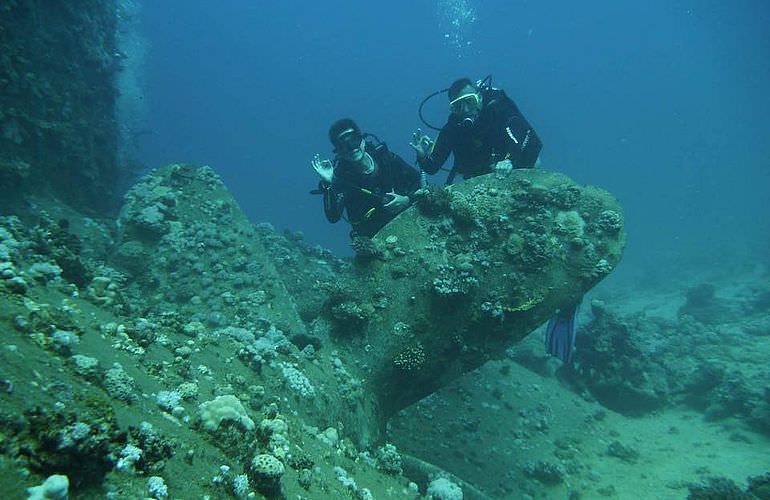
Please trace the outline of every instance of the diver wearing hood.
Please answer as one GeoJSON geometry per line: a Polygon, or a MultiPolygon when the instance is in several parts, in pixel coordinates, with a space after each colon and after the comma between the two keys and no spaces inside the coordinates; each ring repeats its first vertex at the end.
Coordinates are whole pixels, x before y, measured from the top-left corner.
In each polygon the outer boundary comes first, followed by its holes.
{"type": "Polygon", "coordinates": [[[451,152],[454,156],[454,163],[446,183],[451,184],[455,175],[461,174],[464,179],[496,171],[508,172],[513,168],[532,168],[536,165],[542,146],[540,138],[513,101],[501,90],[463,78],[454,82],[447,90],[450,112],[447,122],[440,131],[435,142],[418,129],[415,133],[411,145],[417,153],[417,162],[424,171],[430,174],[438,172],[451,152]]]}

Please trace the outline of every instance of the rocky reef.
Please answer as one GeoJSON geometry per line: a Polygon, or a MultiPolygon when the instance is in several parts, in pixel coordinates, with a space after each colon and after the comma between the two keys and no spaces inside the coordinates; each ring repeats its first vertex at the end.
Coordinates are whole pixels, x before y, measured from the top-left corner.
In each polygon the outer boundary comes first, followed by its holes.
{"type": "Polygon", "coordinates": [[[3,408],[0,422],[3,477],[26,474],[29,487],[63,474],[74,496],[89,495],[164,497],[182,491],[203,495],[245,497],[251,490],[272,499],[288,495],[378,497],[391,490],[414,496],[420,491],[454,491],[461,479],[422,473],[417,485],[404,477],[400,452],[385,439],[384,424],[391,413],[502,352],[565,301],[574,300],[601,279],[619,259],[623,241],[619,207],[603,191],[576,187],[562,175],[530,171],[504,179],[490,178],[430,194],[423,214],[419,206],[406,211],[371,242],[378,254],[345,262],[289,233],[281,235],[268,226],[250,224],[212,169],[172,164],[144,177],[128,192],[118,219],[92,219],[53,202],[30,223],[11,216],[0,219],[0,321],[7,334],[2,349],[3,408]],[[538,240],[516,254],[504,242],[538,240]],[[557,217],[568,208],[585,223],[567,222],[557,217]],[[465,203],[465,211],[459,216],[451,206],[465,203]]]}
{"type": "Polygon", "coordinates": [[[321,318],[329,324],[332,338],[341,340],[339,349],[353,354],[365,368],[361,377],[377,418],[366,432],[374,435],[388,417],[490,359],[502,357],[506,349],[549,318],[559,307],[578,302],[583,295],[611,271],[620,259],[624,243],[621,210],[613,198],[600,189],[580,187],[563,175],[539,170],[517,170],[507,177],[484,176],[444,189],[433,189],[423,200],[381,230],[370,243],[378,250],[356,259],[351,275],[337,282],[321,318]]]}
{"type": "Polygon", "coordinates": [[[699,285],[685,291],[685,301],[676,320],[651,317],[641,314],[621,316],[601,301],[591,302],[593,318],[581,331],[582,347],[576,354],[575,364],[565,369],[563,375],[579,390],[585,390],[605,406],[628,415],[642,415],[681,405],[689,406],[702,412],[707,419],[717,421],[732,418],[739,418],[758,432],[770,435],[770,389],[765,374],[756,368],[768,351],[766,340],[770,332],[770,316],[765,305],[766,288],[749,287],[742,299],[714,299],[714,285],[699,285]]]}
{"type": "Polygon", "coordinates": [[[117,5],[111,0],[91,0],[75,3],[6,0],[0,7],[0,208],[6,213],[17,213],[27,195],[51,192],[60,198],[99,209],[106,208],[113,200],[121,173],[117,160],[118,126],[115,114],[117,94],[115,79],[121,67],[121,55],[116,47],[117,5]]]}
{"type": "Polygon", "coordinates": [[[692,284],[671,291],[629,289],[606,282],[588,295],[581,308],[575,358],[569,366],[543,354],[543,327],[508,350],[508,358],[489,363],[403,410],[389,421],[388,436],[404,455],[431,456],[431,462],[471,482],[495,498],[767,498],[768,405],[766,368],[770,312],[765,305],[768,288],[767,271],[761,268],[726,280],[709,279],[720,308],[730,312],[714,323],[704,323],[682,312],[701,277],[693,277],[692,284]]]}

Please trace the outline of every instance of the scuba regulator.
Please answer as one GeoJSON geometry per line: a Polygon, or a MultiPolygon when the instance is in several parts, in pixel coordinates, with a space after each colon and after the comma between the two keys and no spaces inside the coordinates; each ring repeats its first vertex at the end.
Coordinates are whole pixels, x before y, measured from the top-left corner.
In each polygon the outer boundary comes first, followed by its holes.
{"type": "MultiPolygon", "coordinates": [[[[438,95],[449,92],[449,88],[446,88],[432,93],[422,100],[418,108],[418,114],[421,121],[425,126],[436,131],[440,131],[442,127],[437,127],[429,123],[425,118],[423,114],[423,109],[426,103],[433,98],[438,95]]],[[[490,74],[482,79],[476,81],[474,84],[479,91],[483,92],[492,88],[492,75],[490,74]]],[[[463,125],[472,126],[474,121],[472,118],[465,118],[461,121],[463,125]],[[467,120],[470,123],[466,123],[467,120]]]]}

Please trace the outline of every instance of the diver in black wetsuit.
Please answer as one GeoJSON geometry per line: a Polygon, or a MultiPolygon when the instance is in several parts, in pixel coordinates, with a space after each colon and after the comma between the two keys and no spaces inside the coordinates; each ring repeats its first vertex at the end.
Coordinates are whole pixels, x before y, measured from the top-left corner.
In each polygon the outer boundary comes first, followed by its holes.
{"type": "Polygon", "coordinates": [[[353,120],[347,118],[336,121],[330,128],[329,135],[336,157],[334,161],[322,160],[317,154],[311,164],[321,178],[318,192],[324,193],[324,210],[328,221],[335,223],[346,213],[348,222],[352,225],[351,237],[361,236],[371,237],[398,214],[410,206],[415,191],[419,188],[420,177],[418,172],[397,155],[389,151],[384,143],[379,142],[374,136],[364,134],[353,120]]]}
{"type": "Polygon", "coordinates": [[[512,168],[535,168],[542,146],[542,142],[534,129],[503,90],[475,84],[467,78],[456,80],[447,91],[450,102],[450,116],[434,142],[419,129],[415,133],[411,145],[417,153],[417,162],[424,171],[430,174],[436,173],[446,161],[450,153],[454,153],[454,164],[447,180],[450,185],[457,173],[467,178],[492,172],[508,173],[512,168]]]}

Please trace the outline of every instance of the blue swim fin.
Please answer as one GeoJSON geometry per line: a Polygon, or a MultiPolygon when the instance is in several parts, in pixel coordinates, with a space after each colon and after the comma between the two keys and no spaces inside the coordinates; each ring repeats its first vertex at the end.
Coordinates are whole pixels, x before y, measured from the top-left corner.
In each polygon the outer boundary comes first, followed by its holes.
{"type": "Polygon", "coordinates": [[[576,320],[579,304],[577,304],[560,310],[549,319],[546,330],[545,343],[545,348],[547,353],[556,357],[565,363],[570,363],[575,349],[576,331],[576,320]]]}

